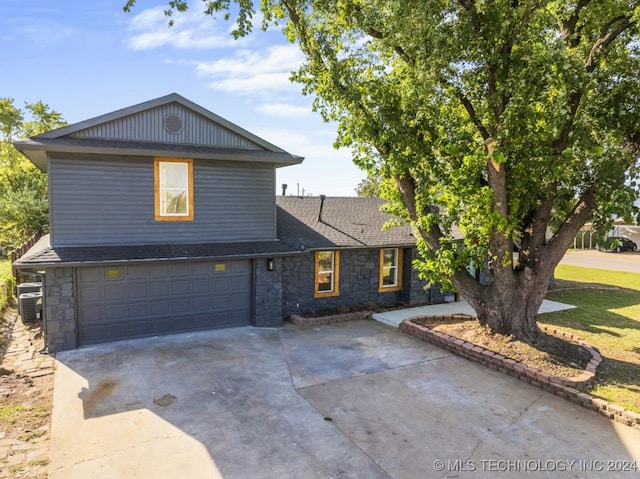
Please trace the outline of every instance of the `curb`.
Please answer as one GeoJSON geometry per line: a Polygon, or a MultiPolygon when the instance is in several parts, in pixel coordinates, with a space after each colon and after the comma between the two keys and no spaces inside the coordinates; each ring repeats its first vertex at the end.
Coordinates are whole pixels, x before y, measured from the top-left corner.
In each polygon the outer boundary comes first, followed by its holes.
{"type": "Polygon", "coordinates": [[[288,318],[290,322],[297,326],[314,326],[332,324],[342,322],[357,320],[370,320],[373,313],[370,311],[360,311],[362,312],[357,312],[317,317],[304,317],[296,315],[292,315],[288,318]]]}

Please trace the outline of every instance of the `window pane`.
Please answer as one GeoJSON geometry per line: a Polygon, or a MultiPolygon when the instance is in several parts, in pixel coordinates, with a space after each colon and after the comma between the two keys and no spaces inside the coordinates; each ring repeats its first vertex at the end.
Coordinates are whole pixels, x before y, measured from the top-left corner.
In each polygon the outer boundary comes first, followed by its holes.
{"type": "Polygon", "coordinates": [[[159,162],[159,182],[160,214],[164,216],[189,216],[189,163],[167,162],[159,162]]]}
{"type": "Polygon", "coordinates": [[[333,274],[329,272],[330,273],[318,273],[318,292],[328,292],[333,291],[333,274]]]}
{"type": "Polygon", "coordinates": [[[162,214],[173,215],[173,214],[184,215],[188,215],[188,207],[186,193],[183,191],[180,192],[176,191],[164,191],[162,194],[162,214]]]}
{"type": "Polygon", "coordinates": [[[185,163],[176,163],[164,162],[160,164],[160,185],[161,189],[172,189],[174,188],[186,190],[188,186],[188,165],[185,163]]]}
{"type": "Polygon", "coordinates": [[[319,272],[333,272],[333,252],[318,252],[318,266],[319,272]]]}
{"type": "Polygon", "coordinates": [[[397,250],[395,249],[384,249],[383,254],[383,261],[384,267],[398,266],[397,265],[397,259],[396,254],[397,256],[397,250]]]}
{"type": "Polygon", "coordinates": [[[396,277],[396,271],[398,271],[394,268],[384,268],[383,271],[383,286],[394,286],[397,284],[396,277]]]}
{"type": "Polygon", "coordinates": [[[382,271],[382,286],[385,287],[393,286],[397,286],[398,282],[397,274],[398,266],[398,250],[394,248],[383,249],[383,255],[382,262],[383,260],[382,271]]]}

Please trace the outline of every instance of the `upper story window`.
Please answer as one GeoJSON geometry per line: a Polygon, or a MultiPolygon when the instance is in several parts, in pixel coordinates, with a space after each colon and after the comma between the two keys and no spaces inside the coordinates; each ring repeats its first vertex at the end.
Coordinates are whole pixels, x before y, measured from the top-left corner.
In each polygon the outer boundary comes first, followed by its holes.
{"type": "Polygon", "coordinates": [[[315,286],[314,297],[327,297],[339,295],[339,251],[320,251],[315,253],[315,286]]]}
{"type": "Polygon", "coordinates": [[[189,159],[155,158],[154,167],[155,221],[190,221],[194,220],[193,195],[193,161],[189,159]]]}
{"type": "Polygon", "coordinates": [[[398,291],[402,289],[402,250],[398,248],[384,248],[380,250],[379,292],[398,291]]]}

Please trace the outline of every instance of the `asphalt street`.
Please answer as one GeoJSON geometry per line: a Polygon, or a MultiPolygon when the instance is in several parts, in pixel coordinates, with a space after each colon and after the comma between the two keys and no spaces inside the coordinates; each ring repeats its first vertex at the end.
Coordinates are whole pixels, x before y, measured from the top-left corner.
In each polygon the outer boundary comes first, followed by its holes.
{"type": "Polygon", "coordinates": [[[576,251],[568,251],[561,261],[561,264],[592,268],[640,273],[640,252],[624,252],[620,253],[604,252],[593,250],[578,250],[576,251]]]}

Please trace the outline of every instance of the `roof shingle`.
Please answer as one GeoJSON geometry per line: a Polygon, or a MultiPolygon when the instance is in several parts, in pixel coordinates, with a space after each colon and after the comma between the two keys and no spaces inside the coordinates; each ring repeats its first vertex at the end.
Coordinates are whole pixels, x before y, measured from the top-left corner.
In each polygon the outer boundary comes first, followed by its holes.
{"type": "Polygon", "coordinates": [[[277,198],[277,222],[278,238],[285,244],[297,249],[317,249],[331,247],[360,247],[405,246],[416,244],[410,225],[396,226],[383,231],[383,226],[395,218],[379,210],[385,201],[379,198],[355,197],[328,197],[323,201],[321,218],[319,218],[321,201],[320,197],[307,197],[283,196],[277,198]]]}

